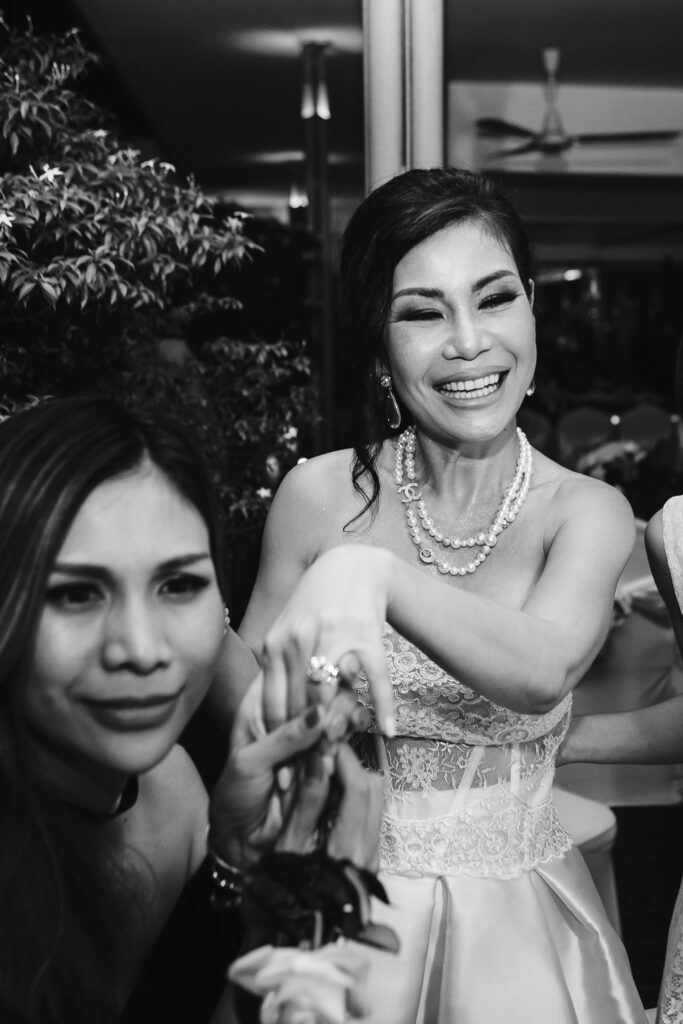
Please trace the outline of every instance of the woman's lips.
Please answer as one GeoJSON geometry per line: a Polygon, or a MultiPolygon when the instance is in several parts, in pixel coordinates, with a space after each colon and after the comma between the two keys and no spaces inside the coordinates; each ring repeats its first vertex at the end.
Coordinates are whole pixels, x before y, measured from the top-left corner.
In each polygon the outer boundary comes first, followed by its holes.
{"type": "Polygon", "coordinates": [[[172,694],[153,695],[148,697],[97,699],[84,699],[83,703],[97,720],[109,727],[120,730],[152,728],[164,723],[173,714],[182,689],[172,694]]]}

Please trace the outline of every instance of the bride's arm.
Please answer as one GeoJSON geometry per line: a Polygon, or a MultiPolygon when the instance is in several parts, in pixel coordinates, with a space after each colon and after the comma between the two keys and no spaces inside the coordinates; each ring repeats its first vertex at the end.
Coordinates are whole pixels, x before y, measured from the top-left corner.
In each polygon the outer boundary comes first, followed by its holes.
{"type": "Polygon", "coordinates": [[[387,732],[392,732],[389,691],[381,637],[384,618],[454,676],[496,702],[522,712],[539,713],[551,708],[577,683],[597,653],[609,628],[615,586],[634,542],[633,513],[621,494],[597,481],[585,479],[574,482],[564,495],[554,523],[548,522],[548,554],[541,575],[521,610],[448,585],[381,549],[355,545],[333,549],[320,556],[300,580],[288,604],[266,636],[266,717],[270,726],[285,718],[288,706],[297,708],[305,702],[304,672],[310,656],[317,653],[335,661],[352,650],[370,677],[380,718],[387,732]]]}

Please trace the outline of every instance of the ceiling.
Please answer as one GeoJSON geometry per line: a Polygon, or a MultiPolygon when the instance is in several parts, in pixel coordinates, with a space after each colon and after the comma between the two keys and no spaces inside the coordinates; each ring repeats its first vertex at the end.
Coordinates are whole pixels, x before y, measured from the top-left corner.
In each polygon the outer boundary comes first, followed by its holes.
{"type": "MultiPolygon", "coordinates": [[[[362,182],[363,122],[361,0],[115,0],[20,0],[15,5],[33,12],[37,19],[72,16],[85,25],[111,58],[121,79],[164,154],[210,187],[237,188],[280,181],[288,156],[302,151],[303,133],[299,113],[302,73],[300,55],[302,42],[313,39],[330,42],[327,64],[332,117],[329,128],[330,156],[339,176],[362,182]]],[[[541,82],[540,49],[554,44],[562,49],[561,81],[568,83],[683,87],[683,2],[675,0],[446,0],[446,79],[541,82]]]]}
{"type": "MultiPolygon", "coordinates": [[[[288,190],[293,159],[301,158],[305,138],[299,112],[302,79],[301,46],[308,40],[328,41],[327,72],[332,115],[328,131],[332,193],[359,197],[363,191],[363,88],[361,0],[34,0],[0,0],[0,5],[31,11],[38,28],[82,24],[91,42],[111,57],[110,96],[130,135],[186,172],[192,172],[204,186],[241,199],[245,195],[288,190]]],[[[683,88],[683,1],[675,0],[446,0],[446,79],[454,82],[542,82],[540,50],[549,44],[561,47],[560,84],[639,86],[646,89],[683,88]]],[[[677,184],[677,220],[683,220],[683,201],[677,184]]],[[[660,195],[659,218],[672,213],[660,195]]]]}

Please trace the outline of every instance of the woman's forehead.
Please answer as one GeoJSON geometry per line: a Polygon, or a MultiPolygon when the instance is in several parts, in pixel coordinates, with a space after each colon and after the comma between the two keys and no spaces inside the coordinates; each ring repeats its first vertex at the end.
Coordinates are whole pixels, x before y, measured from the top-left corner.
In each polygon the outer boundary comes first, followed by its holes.
{"type": "Polygon", "coordinates": [[[107,561],[124,563],[135,557],[145,563],[172,557],[168,552],[190,546],[208,546],[208,531],[200,513],[159,469],[149,463],[132,472],[108,480],[96,487],[83,502],[72,523],[57,558],[96,558],[107,561]]]}

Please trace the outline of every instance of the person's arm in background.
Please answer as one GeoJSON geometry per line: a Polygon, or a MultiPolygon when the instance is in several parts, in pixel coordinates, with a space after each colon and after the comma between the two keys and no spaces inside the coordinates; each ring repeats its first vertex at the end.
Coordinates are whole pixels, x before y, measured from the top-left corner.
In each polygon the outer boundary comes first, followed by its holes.
{"type": "MultiPolygon", "coordinates": [[[[569,732],[560,750],[558,764],[580,762],[603,763],[662,764],[683,762],[683,693],[650,706],[623,712],[577,716],[572,721],[569,732]]],[[[665,552],[661,509],[649,522],[645,534],[645,543],[652,574],[660,594],[667,607],[679,649],[683,652],[683,616],[679,607],[665,552]]]]}

